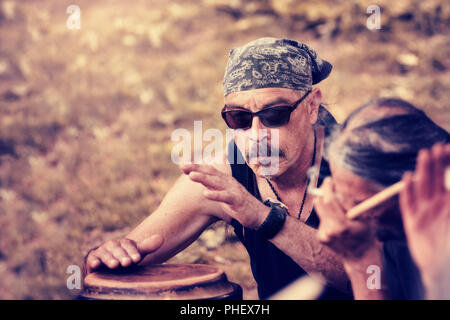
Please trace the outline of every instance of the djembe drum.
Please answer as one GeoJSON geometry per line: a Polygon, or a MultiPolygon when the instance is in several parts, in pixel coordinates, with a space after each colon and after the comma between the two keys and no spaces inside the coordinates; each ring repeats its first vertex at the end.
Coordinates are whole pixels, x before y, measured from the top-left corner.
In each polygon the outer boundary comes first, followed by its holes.
{"type": "Polygon", "coordinates": [[[118,270],[109,270],[96,272],[88,274],[84,280],[84,288],[80,298],[84,299],[115,300],[205,300],[242,300],[242,290],[240,286],[234,283],[229,282],[224,272],[219,268],[207,265],[191,264],[154,264],[152,265],[139,265],[118,270]]]}

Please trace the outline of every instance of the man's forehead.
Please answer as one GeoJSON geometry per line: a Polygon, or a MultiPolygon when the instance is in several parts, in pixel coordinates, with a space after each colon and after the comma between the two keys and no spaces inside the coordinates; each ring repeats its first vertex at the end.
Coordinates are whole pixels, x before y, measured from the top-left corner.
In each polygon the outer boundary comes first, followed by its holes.
{"type": "Polygon", "coordinates": [[[253,102],[257,104],[263,104],[270,103],[277,100],[288,102],[297,99],[301,96],[301,91],[285,88],[262,88],[258,89],[248,90],[236,92],[231,93],[224,98],[225,105],[245,105],[250,104],[253,102]]]}

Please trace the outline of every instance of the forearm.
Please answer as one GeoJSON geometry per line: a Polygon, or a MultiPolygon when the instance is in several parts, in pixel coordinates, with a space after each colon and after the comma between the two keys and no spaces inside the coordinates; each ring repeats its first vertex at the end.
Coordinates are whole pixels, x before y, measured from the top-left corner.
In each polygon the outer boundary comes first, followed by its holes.
{"type": "Polygon", "coordinates": [[[133,240],[138,243],[155,234],[161,235],[164,240],[163,245],[155,252],[147,255],[145,262],[160,263],[165,261],[172,257],[196,240],[201,233],[209,226],[213,223],[219,220],[219,218],[208,213],[220,211],[220,204],[203,199],[203,192],[204,188],[200,185],[192,182],[189,178],[182,175],[165,197],[157,209],[153,212],[133,230],[126,237],[133,240]],[[188,199],[191,201],[183,201],[183,199],[188,199]]]}
{"type": "Polygon", "coordinates": [[[294,261],[308,273],[313,274],[319,274],[325,278],[328,283],[345,292],[349,292],[349,281],[339,257],[330,249],[319,242],[316,236],[317,230],[308,226],[292,217],[288,216],[282,230],[270,241],[286,254],[291,257],[294,261]]]}
{"type": "MultiPolygon", "coordinates": [[[[449,279],[445,281],[441,279],[435,279],[437,280],[429,281],[430,280],[424,281],[424,283],[426,291],[426,299],[431,300],[446,300],[450,299],[450,292],[449,283],[450,285],[449,279]]],[[[450,278],[448,275],[447,278],[449,278],[450,278]]]]}
{"type": "Polygon", "coordinates": [[[425,289],[426,293],[426,299],[433,300],[446,300],[450,299],[450,273],[448,270],[448,263],[442,264],[443,268],[438,271],[433,265],[425,270],[422,267],[421,271],[422,279],[425,289]],[[433,270],[433,272],[429,271],[433,270]]]}
{"type": "Polygon", "coordinates": [[[351,282],[353,292],[355,300],[384,300],[389,299],[389,291],[383,275],[381,251],[377,246],[373,246],[360,258],[356,260],[344,260],[343,262],[344,268],[351,282]]]}
{"type": "MultiPolygon", "coordinates": [[[[198,238],[203,231],[218,219],[207,215],[198,215],[187,219],[175,214],[170,223],[165,219],[160,219],[151,216],[146,219],[127,235],[128,238],[137,242],[138,243],[151,236],[154,234],[162,235],[164,242],[160,249],[146,256],[145,261],[147,263],[161,263],[166,261],[187,247],[198,238]]],[[[161,215],[160,211],[151,215],[161,215]]]]}

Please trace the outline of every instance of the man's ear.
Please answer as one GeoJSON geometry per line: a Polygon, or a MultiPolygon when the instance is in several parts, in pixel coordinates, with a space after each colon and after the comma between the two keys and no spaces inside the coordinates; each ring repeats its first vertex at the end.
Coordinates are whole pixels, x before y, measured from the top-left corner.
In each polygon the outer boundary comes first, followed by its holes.
{"type": "Polygon", "coordinates": [[[322,94],[320,89],[316,88],[314,88],[310,94],[310,98],[309,96],[310,101],[308,109],[309,113],[310,123],[313,125],[317,122],[319,109],[320,105],[322,101],[322,94]]]}

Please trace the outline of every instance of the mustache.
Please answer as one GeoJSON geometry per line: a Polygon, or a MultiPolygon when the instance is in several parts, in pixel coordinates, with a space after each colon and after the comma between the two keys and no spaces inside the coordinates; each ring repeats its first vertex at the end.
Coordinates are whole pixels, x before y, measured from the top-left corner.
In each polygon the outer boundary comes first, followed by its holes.
{"type": "Polygon", "coordinates": [[[246,153],[246,158],[249,160],[259,157],[270,157],[273,155],[277,156],[281,158],[285,157],[285,152],[281,149],[272,146],[272,145],[265,143],[267,142],[261,142],[263,143],[258,143],[252,144],[246,153]]]}

